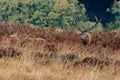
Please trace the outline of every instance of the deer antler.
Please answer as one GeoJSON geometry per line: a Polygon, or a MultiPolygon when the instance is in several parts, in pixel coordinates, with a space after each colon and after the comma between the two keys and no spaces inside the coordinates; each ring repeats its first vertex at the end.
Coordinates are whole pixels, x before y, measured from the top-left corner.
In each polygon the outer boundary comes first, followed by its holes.
{"type": "Polygon", "coordinates": [[[89,28],[85,30],[81,30],[77,23],[78,16],[76,16],[75,21],[75,25],[76,29],[77,29],[82,32],[87,32],[96,27],[101,21],[101,18],[99,21],[98,19],[95,15],[96,22],[95,25],[90,28],[89,28]]]}
{"type": "Polygon", "coordinates": [[[82,32],[83,32],[78,25],[77,20],[78,20],[78,16],[76,16],[75,19],[75,28],[82,32]]]}
{"type": "Polygon", "coordinates": [[[96,27],[101,21],[101,18],[99,21],[98,19],[95,15],[96,22],[95,25],[90,28],[89,28],[85,31],[87,32],[96,27]]]}

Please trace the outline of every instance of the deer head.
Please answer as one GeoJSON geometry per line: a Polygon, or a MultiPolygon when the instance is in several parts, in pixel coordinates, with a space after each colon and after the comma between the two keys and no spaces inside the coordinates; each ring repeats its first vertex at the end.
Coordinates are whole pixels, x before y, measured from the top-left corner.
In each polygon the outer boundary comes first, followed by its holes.
{"type": "Polygon", "coordinates": [[[90,45],[92,39],[92,35],[88,32],[97,26],[101,21],[100,19],[99,21],[95,15],[96,22],[95,25],[94,25],[91,27],[85,30],[83,30],[79,27],[77,23],[78,17],[77,15],[75,18],[75,28],[78,32],[79,30],[80,37],[84,44],[84,45],[88,45],[86,44],[90,45]]]}

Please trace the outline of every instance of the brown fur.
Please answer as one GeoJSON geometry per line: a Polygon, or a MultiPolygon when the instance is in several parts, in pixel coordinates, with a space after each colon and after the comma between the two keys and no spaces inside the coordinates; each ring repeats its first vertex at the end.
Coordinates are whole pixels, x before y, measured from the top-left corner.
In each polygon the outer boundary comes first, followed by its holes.
{"type": "Polygon", "coordinates": [[[80,35],[80,37],[82,40],[84,45],[90,45],[91,43],[92,37],[90,33],[88,32],[82,32],[78,30],[75,29],[74,32],[79,35],[80,35]]]}
{"type": "Polygon", "coordinates": [[[81,33],[81,36],[80,36],[85,46],[86,45],[90,45],[91,43],[92,37],[90,33],[86,32],[87,33],[81,33]]]}
{"type": "Polygon", "coordinates": [[[90,33],[85,33],[86,37],[87,37],[88,45],[91,44],[92,37],[90,33]]]}

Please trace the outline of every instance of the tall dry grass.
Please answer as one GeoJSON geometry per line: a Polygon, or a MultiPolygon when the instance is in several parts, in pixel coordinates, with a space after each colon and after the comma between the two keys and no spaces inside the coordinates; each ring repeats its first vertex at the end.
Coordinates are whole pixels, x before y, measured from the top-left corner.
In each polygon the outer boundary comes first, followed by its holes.
{"type": "Polygon", "coordinates": [[[120,53],[120,38],[119,34],[120,34],[119,30],[111,32],[107,31],[107,30],[91,32],[92,36],[93,36],[92,40],[91,45],[87,46],[84,45],[81,40],[79,35],[74,32],[74,30],[60,30],[54,27],[48,28],[36,28],[29,25],[23,24],[3,23],[1,23],[0,26],[0,76],[0,80],[119,80],[120,78],[120,73],[119,75],[120,69],[120,53]],[[19,30],[19,33],[16,38],[11,38],[10,35],[16,33],[17,30],[19,30]],[[35,39],[41,38],[45,40],[45,42],[40,43],[42,42],[40,41],[35,39]]]}

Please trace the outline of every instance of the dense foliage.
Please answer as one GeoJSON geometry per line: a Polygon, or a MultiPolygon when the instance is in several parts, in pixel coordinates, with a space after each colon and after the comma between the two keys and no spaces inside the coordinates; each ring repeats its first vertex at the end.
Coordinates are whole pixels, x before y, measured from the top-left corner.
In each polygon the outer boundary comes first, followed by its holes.
{"type": "Polygon", "coordinates": [[[108,24],[108,28],[111,30],[118,29],[120,28],[120,1],[115,1],[113,5],[112,4],[112,8],[108,10],[108,11],[112,12],[115,16],[116,17],[112,20],[113,21],[108,24]]]}
{"type": "Polygon", "coordinates": [[[78,1],[76,0],[28,0],[24,1],[16,0],[13,1],[9,0],[1,0],[0,3],[0,12],[1,20],[4,20],[6,22],[10,22],[23,23],[32,24],[38,26],[46,26],[44,27],[57,26],[63,28],[71,28],[75,26],[74,20],[76,15],[80,16],[79,17],[78,23],[80,27],[84,28],[88,28],[86,26],[90,27],[91,26],[93,25],[93,22],[88,22],[88,19],[86,14],[86,10],[83,4],[78,5],[78,1]]]}

